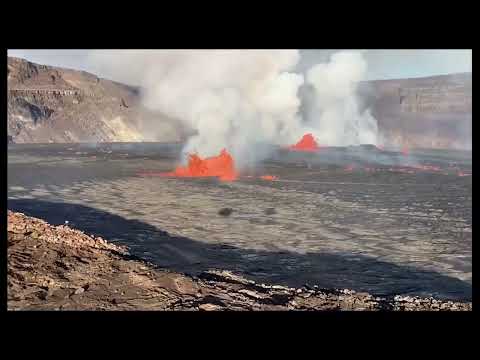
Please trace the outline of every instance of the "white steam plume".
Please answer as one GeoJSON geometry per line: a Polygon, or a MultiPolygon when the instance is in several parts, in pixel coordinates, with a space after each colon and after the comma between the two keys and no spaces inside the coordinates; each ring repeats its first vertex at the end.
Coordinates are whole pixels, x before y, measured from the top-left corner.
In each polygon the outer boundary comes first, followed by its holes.
{"type": "Polygon", "coordinates": [[[356,93],[357,85],[365,76],[366,64],[360,52],[340,52],[333,54],[329,63],[315,65],[306,73],[307,85],[313,87],[313,100],[306,103],[307,115],[303,122],[299,113],[301,102],[298,91],[304,84],[304,76],[293,71],[300,59],[300,52],[296,50],[126,50],[121,51],[92,51],[89,56],[91,64],[102,73],[128,83],[141,86],[143,90],[143,102],[148,108],[180,121],[198,133],[187,142],[184,152],[197,152],[202,156],[217,155],[222,148],[227,148],[234,156],[239,166],[262,155],[251,151],[255,143],[262,142],[283,145],[295,143],[307,132],[313,132],[322,145],[346,145],[362,143],[376,143],[376,122],[368,111],[360,112],[356,93]]]}
{"type": "Polygon", "coordinates": [[[306,84],[314,89],[306,105],[306,125],[318,140],[321,145],[338,146],[365,144],[377,144],[377,122],[371,114],[369,109],[361,110],[357,90],[359,82],[365,79],[367,68],[367,64],[361,52],[343,51],[332,54],[329,62],[316,65],[307,71],[306,84]]]}
{"type": "Polygon", "coordinates": [[[129,72],[125,80],[138,83],[144,88],[143,100],[146,106],[170,117],[178,119],[198,132],[186,145],[185,152],[197,152],[202,156],[217,155],[222,148],[227,148],[239,162],[245,161],[251,146],[257,142],[284,143],[293,140],[292,129],[300,126],[298,89],[303,83],[303,76],[288,71],[293,69],[299,60],[299,52],[294,50],[160,50],[158,51],[127,51],[118,56],[113,56],[106,52],[92,53],[90,57],[93,62],[110,68],[118,78],[117,71],[129,72]]]}

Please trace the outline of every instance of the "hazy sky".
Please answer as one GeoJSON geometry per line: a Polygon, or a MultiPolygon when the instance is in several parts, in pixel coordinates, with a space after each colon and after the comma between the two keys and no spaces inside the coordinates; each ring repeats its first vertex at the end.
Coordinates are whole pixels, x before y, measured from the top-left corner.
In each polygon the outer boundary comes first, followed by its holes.
{"type": "MultiPolygon", "coordinates": [[[[434,75],[472,71],[472,50],[425,50],[406,49],[402,50],[362,50],[368,62],[368,80],[429,76],[434,75]]],[[[8,50],[8,55],[24,58],[36,63],[71,68],[93,72],[96,72],[87,61],[88,50],[8,50]]],[[[298,71],[303,71],[317,63],[327,61],[330,54],[339,50],[301,50],[302,56],[301,61],[298,66],[298,71]]],[[[121,57],[121,50],[110,50],[117,51],[121,57]]],[[[103,74],[95,74],[101,77],[103,74]]]]}

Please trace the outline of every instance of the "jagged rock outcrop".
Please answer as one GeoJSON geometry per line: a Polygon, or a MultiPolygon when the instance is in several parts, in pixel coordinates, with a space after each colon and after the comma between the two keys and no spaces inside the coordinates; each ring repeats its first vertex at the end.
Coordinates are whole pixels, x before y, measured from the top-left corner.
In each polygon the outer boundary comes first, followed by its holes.
{"type": "Polygon", "coordinates": [[[178,141],[183,135],[180,125],[160,114],[151,113],[140,104],[140,89],[97,77],[86,72],[35,64],[22,59],[9,57],[7,73],[8,79],[7,109],[8,119],[8,135],[12,137],[13,142],[31,142],[35,143],[58,142],[171,141],[178,141]]]}
{"type": "Polygon", "coordinates": [[[227,271],[210,270],[194,277],[161,269],[129,255],[127,248],[115,245],[99,237],[90,236],[64,225],[54,227],[39,219],[8,211],[8,276],[7,280],[8,292],[8,310],[199,310],[203,311],[222,310],[370,310],[454,310],[471,311],[472,302],[457,302],[406,296],[397,296],[389,298],[376,297],[370,294],[338,289],[320,289],[316,286],[306,286],[298,289],[275,285],[260,284],[227,271]]]}

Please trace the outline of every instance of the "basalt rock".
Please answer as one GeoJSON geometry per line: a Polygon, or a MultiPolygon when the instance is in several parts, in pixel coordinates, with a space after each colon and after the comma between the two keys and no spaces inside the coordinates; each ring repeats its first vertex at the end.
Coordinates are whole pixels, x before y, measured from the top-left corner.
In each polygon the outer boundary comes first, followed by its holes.
{"type": "Polygon", "coordinates": [[[228,216],[232,214],[233,210],[234,209],[228,208],[221,208],[223,209],[219,210],[218,214],[222,216],[228,216]]]}
{"type": "Polygon", "coordinates": [[[259,284],[227,271],[219,270],[207,271],[194,278],[186,275],[157,268],[152,265],[130,255],[127,248],[111,244],[103,239],[88,236],[67,226],[52,226],[41,220],[8,211],[8,310],[196,310],[209,311],[232,310],[388,310],[410,311],[423,310],[471,310],[473,304],[415,297],[399,296],[389,299],[376,297],[365,293],[357,293],[351,290],[325,289],[310,286],[299,289],[276,285],[259,284]]]}

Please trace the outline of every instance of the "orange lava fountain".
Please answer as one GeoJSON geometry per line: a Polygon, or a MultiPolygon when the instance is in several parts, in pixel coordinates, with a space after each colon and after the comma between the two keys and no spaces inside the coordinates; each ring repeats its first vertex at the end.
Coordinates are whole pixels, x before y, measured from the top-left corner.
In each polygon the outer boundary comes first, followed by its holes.
{"type": "Polygon", "coordinates": [[[315,152],[319,150],[320,148],[314,138],[313,135],[309,133],[310,134],[305,134],[300,141],[296,144],[289,147],[290,150],[296,151],[311,152],[315,152]]]}
{"type": "Polygon", "coordinates": [[[198,155],[194,154],[189,155],[188,165],[185,167],[178,167],[172,172],[166,173],[165,176],[184,177],[217,177],[223,181],[232,181],[237,179],[237,173],[235,169],[233,157],[223,148],[219,156],[210,157],[210,158],[201,159],[198,155]]]}

